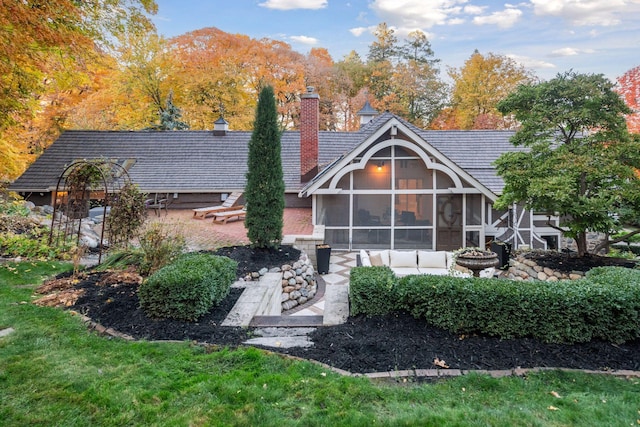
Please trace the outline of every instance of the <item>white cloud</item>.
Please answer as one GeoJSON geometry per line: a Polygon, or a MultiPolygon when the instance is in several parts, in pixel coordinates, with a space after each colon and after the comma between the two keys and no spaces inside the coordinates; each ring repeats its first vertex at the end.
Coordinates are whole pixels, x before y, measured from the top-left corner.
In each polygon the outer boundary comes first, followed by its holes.
{"type": "Polygon", "coordinates": [[[328,0],[266,0],[265,2],[258,4],[259,6],[271,9],[283,10],[304,9],[311,9],[313,10],[325,8],[327,6],[328,0]]]}
{"type": "Polygon", "coordinates": [[[319,43],[318,39],[311,37],[301,35],[299,36],[291,36],[290,39],[296,42],[308,45],[315,45],[319,43]]]}
{"type": "Polygon", "coordinates": [[[619,24],[626,17],[634,18],[630,15],[640,13],[640,2],[637,0],[530,0],[534,7],[534,14],[542,16],[548,15],[560,17],[569,22],[577,26],[611,26],[619,24]]]}
{"type": "Polygon", "coordinates": [[[453,16],[460,15],[463,11],[463,5],[469,0],[374,0],[370,6],[378,15],[382,19],[389,24],[399,27],[423,28],[430,28],[436,25],[444,25],[453,16]]]}
{"type": "Polygon", "coordinates": [[[355,37],[359,37],[363,34],[367,32],[371,32],[376,27],[357,27],[349,30],[349,32],[355,36],[355,37]]]}
{"type": "Polygon", "coordinates": [[[486,8],[486,6],[485,6],[466,5],[463,9],[464,13],[466,13],[472,15],[479,15],[483,13],[486,8]]]}
{"type": "Polygon", "coordinates": [[[544,69],[557,68],[554,64],[541,60],[529,57],[518,55],[510,54],[505,55],[510,58],[519,63],[526,68],[533,69],[544,69]]]}
{"type": "Polygon", "coordinates": [[[574,56],[582,54],[590,54],[595,53],[595,49],[580,49],[568,47],[557,49],[551,52],[551,56],[555,57],[559,57],[574,56]]]}
{"type": "Polygon", "coordinates": [[[447,21],[448,26],[449,25],[460,25],[465,23],[466,22],[465,19],[459,18],[454,18],[447,21]]]}
{"type": "Polygon", "coordinates": [[[513,26],[519,20],[522,15],[522,11],[518,9],[514,8],[508,8],[504,10],[492,13],[493,14],[482,16],[477,16],[473,18],[473,23],[477,25],[496,25],[501,28],[509,28],[513,26]]]}

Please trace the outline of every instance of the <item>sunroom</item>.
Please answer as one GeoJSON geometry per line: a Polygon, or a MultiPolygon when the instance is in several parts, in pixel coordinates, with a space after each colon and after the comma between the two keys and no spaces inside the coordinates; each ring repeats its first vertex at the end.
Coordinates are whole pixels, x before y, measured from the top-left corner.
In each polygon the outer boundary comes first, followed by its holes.
{"type": "Polygon", "coordinates": [[[484,245],[492,236],[485,235],[487,228],[497,231],[495,213],[490,206],[497,196],[400,122],[392,119],[366,140],[329,166],[301,191],[301,196],[312,196],[314,224],[325,226],[325,242],[337,249],[349,250],[370,249],[404,249],[455,250],[461,247],[484,245]]]}

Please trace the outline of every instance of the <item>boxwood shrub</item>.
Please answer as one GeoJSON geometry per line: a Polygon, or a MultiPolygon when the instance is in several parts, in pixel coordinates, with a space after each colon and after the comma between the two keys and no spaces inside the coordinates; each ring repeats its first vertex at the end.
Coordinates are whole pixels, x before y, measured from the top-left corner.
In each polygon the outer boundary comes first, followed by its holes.
{"type": "Polygon", "coordinates": [[[231,286],[236,276],[237,262],[225,257],[200,253],[189,253],[181,256],[174,262],[160,269],[150,276],[139,288],[140,305],[147,315],[154,318],[168,318],[189,321],[194,321],[207,312],[215,305],[220,303],[228,294],[231,286]]]}
{"type": "Polygon", "coordinates": [[[355,267],[351,269],[350,274],[349,300],[350,304],[350,314],[354,316],[358,314],[375,315],[384,315],[396,310],[397,306],[396,286],[397,280],[395,275],[389,267],[383,266],[375,266],[371,267],[355,267]]]}
{"type": "Polygon", "coordinates": [[[548,342],[573,343],[601,339],[619,343],[640,337],[640,271],[622,268],[595,268],[582,280],[553,282],[535,281],[530,282],[474,278],[467,279],[444,276],[409,276],[399,279],[395,292],[398,299],[398,307],[410,313],[417,318],[423,318],[432,324],[458,334],[482,333],[506,339],[529,336],[548,342]]]}

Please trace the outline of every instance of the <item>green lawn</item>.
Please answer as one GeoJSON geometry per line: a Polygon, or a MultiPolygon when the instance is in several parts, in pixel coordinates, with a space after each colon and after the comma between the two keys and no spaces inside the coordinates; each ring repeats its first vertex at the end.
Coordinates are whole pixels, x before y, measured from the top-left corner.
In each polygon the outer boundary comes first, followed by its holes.
{"type": "Polygon", "coordinates": [[[0,426],[42,425],[47,426],[157,425],[322,426],[346,425],[350,426],[399,425],[443,426],[625,426],[640,425],[640,380],[615,378],[611,376],[555,372],[536,373],[524,378],[514,377],[496,379],[480,375],[471,375],[429,384],[399,383],[375,383],[367,379],[343,377],[312,363],[289,360],[254,348],[208,350],[189,343],[128,342],[99,336],[86,330],[78,317],[62,310],[38,307],[31,303],[34,285],[45,276],[70,267],[57,264],[55,270],[45,263],[20,263],[0,266],[0,329],[11,327],[16,331],[0,339],[0,426]]]}

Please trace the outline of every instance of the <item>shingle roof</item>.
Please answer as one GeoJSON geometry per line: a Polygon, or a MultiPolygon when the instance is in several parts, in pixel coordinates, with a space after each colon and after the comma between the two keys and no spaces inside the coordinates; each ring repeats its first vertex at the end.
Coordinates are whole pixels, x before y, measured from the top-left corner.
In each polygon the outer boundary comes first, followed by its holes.
{"type": "MultiPolygon", "coordinates": [[[[54,191],[59,176],[65,168],[75,160],[100,158],[124,160],[130,158],[137,160],[129,170],[130,178],[145,192],[223,192],[244,189],[247,168],[248,144],[252,133],[247,131],[229,131],[224,135],[216,135],[210,131],[80,131],[65,131],[9,188],[15,191],[54,191]]],[[[503,152],[516,149],[508,141],[514,132],[504,131],[427,131],[419,129],[403,121],[407,126],[494,192],[499,193],[503,186],[501,178],[497,177],[491,163],[503,152]]],[[[398,118],[390,113],[383,113],[366,124],[358,132],[335,132],[321,131],[319,135],[319,161],[321,169],[365,140],[392,117],[398,118]]],[[[286,191],[296,193],[304,186],[300,182],[300,162],[299,131],[285,131],[281,139],[283,168],[286,191]]]]}

